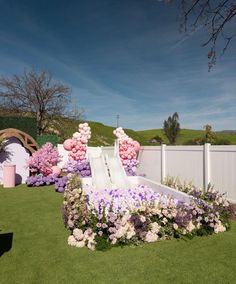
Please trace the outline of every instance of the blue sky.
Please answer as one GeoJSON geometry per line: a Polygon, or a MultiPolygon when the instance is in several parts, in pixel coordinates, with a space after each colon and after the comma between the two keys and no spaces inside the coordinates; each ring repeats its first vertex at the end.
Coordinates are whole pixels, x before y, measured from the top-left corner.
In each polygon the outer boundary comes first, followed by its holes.
{"type": "Polygon", "coordinates": [[[120,114],[120,123],[124,128],[143,129],[161,128],[164,120],[175,111],[179,112],[181,128],[201,129],[207,123],[211,124],[215,130],[236,129],[236,41],[232,42],[224,56],[218,60],[217,64],[212,71],[208,73],[207,62],[207,49],[200,46],[206,38],[206,33],[201,29],[187,36],[179,32],[178,19],[178,8],[174,5],[164,5],[161,1],[153,0],[89,0],[70,1],[58,0],[42,1],[16,0],[0,0],[1,9],[0,18],[0,75],[7,76],[23,73],[24,68],[44,69],[51,72],[55,78],[71,86],[72,90],[73,101],[85,110],[86,119],[99,121],[109,125],[116,126],[116,115],[120,114]]]}

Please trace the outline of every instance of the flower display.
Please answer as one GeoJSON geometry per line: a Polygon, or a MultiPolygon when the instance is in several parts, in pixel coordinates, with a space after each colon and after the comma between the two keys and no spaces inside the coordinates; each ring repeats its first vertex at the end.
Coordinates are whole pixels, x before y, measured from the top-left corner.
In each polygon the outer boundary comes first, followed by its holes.
{"type": "Polygon", "coordinates": [[[144,242],[154,242],[160,240],[172,238],[191,237],[195,235],[205,235],[223,232],[229,228],[228,215],[224,214],[228,211],[228,205],[211,192],[208,193],[208,198],[193,198],[190,203],[184,203],[165,195],[157,193],[147,186],[141,185],[126,190],[120,189],[110,189],[98,190],[88,185],[81,188],[79,177],[74,174],[70,174],[64,194],[63,211],[63,215],[65,226],[72,232],[68,239],[68,244],[77,247],[82,247],[86,246],[90,249],[104,250],[116,245],[126,245],[133,244],[137,245],[144,242]]]}
{"type": "Polygon", "coordinates": [[[37,187],[41,186],[54,184],[57,179],[57,176],[51,174],[46,176],[40,175],[31,176],[26,179],[26,182],[27,186],[32,187],[37,187]]]}
{"type": "Polygon", "coordinates": [[[75,132],[72,137],[71,139],[68,139],[64,141],[63,145],[65,150],[68,151],[69,151],[69,157],[71,160],[80,161],[84,160],[86,159],[87,145],[88,141],[91,137],[91,130],[87,122],[82,124],[79,124],[78,132],[75,132]]]}
{"type": "Polygon", "coordinates": [[[31,157],[28,159],[27,164],[31,173],[36,174],[41,174],[45,176],[49,175],[53,173],[53,171],[52,167],[57,165],[59,161],[59,154],[57,148],[55,147],[50,143],[45,143],[40,149],[33,153],[31,157]]]}
{"type": "Polygon", "coordinates": [[[127,176],[136,176],[137,174],[137,168],[139,165],[139,161],[135,159],[130,159],[132,160],[123,160],[122,163],[125,170],[127,176]]]}
{"type": "Polygon", "coordinates": [[[55,180],[55,191],[58,192],[63,193],[65,189],[67,181],[68,181],[68,177],[66,176],[60,176],[62,177],[57,177],[55,180]]]}
{"type": "Polygon", "coordinates": [[[85,160],[80,160],[78,161],[74,160],[70,160],[65,164],[63,168],[63,172],[75,174],[77,174],[81,177],[91,177],[91,172],[90,165],[88,160],[84,159],[85,160]]]}

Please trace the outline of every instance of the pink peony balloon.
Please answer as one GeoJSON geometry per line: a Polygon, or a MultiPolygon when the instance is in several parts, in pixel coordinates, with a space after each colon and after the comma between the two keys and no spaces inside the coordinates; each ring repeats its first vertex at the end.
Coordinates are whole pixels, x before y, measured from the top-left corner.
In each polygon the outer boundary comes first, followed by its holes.
{"type": "Polygon", "coordinates": [[[73,140],[72,139],[68,139],[64,141],[63,146],[65,150],[70,151],[71,151],[72,147],[73,140]]]}
{"type": "Polygon", "coordinates": [[[57,166],[54,166],[50,169],[52,170],[52,174],[57,175],[55,176],[59,176],[61,172],[61,168],[57,166]]]}

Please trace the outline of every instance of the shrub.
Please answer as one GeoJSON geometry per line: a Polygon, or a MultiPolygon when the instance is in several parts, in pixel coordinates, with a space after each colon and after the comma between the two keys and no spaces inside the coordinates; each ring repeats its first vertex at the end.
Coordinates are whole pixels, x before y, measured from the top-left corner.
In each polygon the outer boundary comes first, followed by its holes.
{"type": "Polygon", "coordinates": [[[57,146],[58,142],[58,137],[55,135],[40,135],[42,136],[37,136],[37,142],[39,146],[41,146],[49,142],[50,143],[55,146],[57,146]]]}

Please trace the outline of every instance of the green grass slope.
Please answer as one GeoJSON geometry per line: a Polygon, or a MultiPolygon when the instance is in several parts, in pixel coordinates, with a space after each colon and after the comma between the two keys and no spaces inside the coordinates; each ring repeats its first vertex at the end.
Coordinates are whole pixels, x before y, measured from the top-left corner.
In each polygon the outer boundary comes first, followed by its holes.
{"type": "MultiPolygon", "coordinates": [[[[113,133],[114,127],[108,126],[98,122],[91,121],[87,121],[90,127],[91,127],[92,135],[91,139],[89,141],[89,146],[107,146],[114,145],[115,136],[113,133]]],[[[64,139],[71,137],[74,132],[78,131],[78,125],[82,122],[78,121],[69,119],[64,119],[63,123],[58,127],[59,132],[63,134],[60,140],[61,143],[64,139]]],[[[145,144],[145,139],[143,136],[136,132],[130,129],[124,129],[127,134],[132,138],[137,141],[141,144],[145,144]]]]}
{"type": "Polygon", "coordinates": [[[235,283],[236,275],[236,222],[233,221],[231,231],[206,237],[197,237],[191,240],[177,240],[163,241],[136,247],[114,248],[106,252],[91,251],[85,248],[80,249],[66,245],[69,232],[65,229],[61,219],[61,207],[63,198],[62,194],[55,193],[52,187],[45,187],[37,189],[28,188],[22,185],[12,189],[4,189],[0,186],[0,228],[4,231],[10,231],[14,233],[12,249],[0,256],[0,283],[17,284],[33,284],[88,283],[99,283],[103,284],[110,283],[128,283],[132,284],[149,283],[235,283]]]}
{"type": "MultiPolygon", "coordinates": [[[[202,137],[204,135],[204,131],[200,130],[182,129],[180,135],[177,140],[177,145],[181,145],[186,144],[188,140],[193,140],[193,139],[202,137]]],[[[166,138],[162,129],[153,129],[149,130],[137,131],[137,133],[143,137],[146,142],[157,135],[161,137],[162,138],[164,142],[168,144],[168,140],[166,138]]],[[[234,134],[216,133],[216,137],[219,139],[225,139],[229,140],[230,143],[235,145],[236,143],[236,135],[234,134]]]]}

